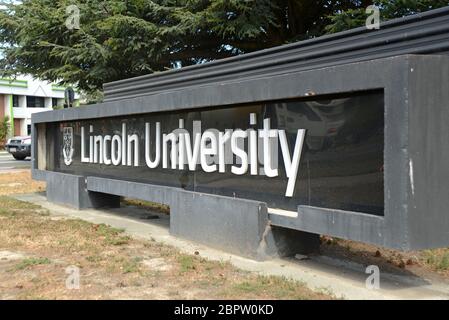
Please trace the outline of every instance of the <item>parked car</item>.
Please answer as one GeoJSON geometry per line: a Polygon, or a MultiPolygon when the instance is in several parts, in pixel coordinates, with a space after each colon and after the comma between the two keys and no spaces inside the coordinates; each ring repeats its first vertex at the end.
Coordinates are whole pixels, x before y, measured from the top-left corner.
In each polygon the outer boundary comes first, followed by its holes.
{"type": "Polygon", "coordinates": [[[23,160],[27,157],[31,157],[31,136],[17,136],[19,137],[14,137],[10,139],[9,138],[5,147],[7,152],[8,152],[17,160],[23,160]]]}

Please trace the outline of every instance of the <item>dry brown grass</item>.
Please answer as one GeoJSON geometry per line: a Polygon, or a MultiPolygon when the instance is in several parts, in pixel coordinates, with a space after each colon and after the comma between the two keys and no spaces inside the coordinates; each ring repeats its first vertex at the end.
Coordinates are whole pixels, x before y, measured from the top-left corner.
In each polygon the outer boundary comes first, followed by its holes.
{"type": "MultiPolygon", "coordinates": [[[[239,270],[227,263],[213,262],[202,258],[195,254],[185,255],[174,248],[155,241],[143,241],[134,239],[128,236],[121,230],[76,219],[69,219],[51,216],[44,208],[28,203],[19,201],[6,196],[0,196],[0,299],[272,299],[328,299],[332,297],[325,293],[313,292],[302,283],[278,277],[265,277],[239,270]],[[66,288],[65,282],[67,278],[66,269],[70,266],[80,267],[81,285],[80,290],[71,290],[66,288]]],[[[18,183],[14,190],[8,188],[0,189],[0,193],[6,194],[44,190],[42,183],[31,182],[29,173],[0,175],[0,184],[18,183]]]]}
{"type": "Polygon", "coordinates": [[[24,171],[19,171],[4,173],[0,172],[0,195],[11,195],[15,194],[24,193],[40,192],[45,190],[45,183],[43,182],[32,180],[30,170],[22,170],[24,171]]]}
{"type": "MultiPolygon", "coordinates": [[[[0,196],[0,298],[77,298],[86,299],[131,298],[168,299],[234,298],[327,299],[329,295],[312,292],[300,283],[276,277],[262,277],[238,270],[227,264],[208,261],[197,256],[181,254],[175,249],[156,242],[143,242],[132,239],[119,230],[103,225],[95,225],[79,220],[60,220],[50,216],[46,210],[31,204],[17,201],[8,197],[0,196]],[[65,267],[75,265],[81,268],[82,287],[79,291],[67,290],[65,286],[65,267]],[[21,259],[1,260],[1,252],[21,254],[21,259]]],[[[321,249],[323,254],[366,264],[376,264],[384,271],[410,272],[426,277],[434,275],[449,278],[449,248],[413,252],[402,252],[335,238],[323,237],[321,249]]],[[[29,171],[0,174],[0,195],[45,191],[45,183],[33,181],[29,171]]],[[[155,209],[152,203],[126,199],[125,204],[155,209]]],[[[165,213],[170,209],[164,206],[159,209],[165,213]]]]}
{"type": "Polygon", "coordinates": [[[125,205],[132,206],[136,206],[145,209],[162,213],[166,214],[170,214],[170,207],[167,205],[157,203],[148,201],[140,200],[136,199],[124,198],[121,202],[125,205]]]}

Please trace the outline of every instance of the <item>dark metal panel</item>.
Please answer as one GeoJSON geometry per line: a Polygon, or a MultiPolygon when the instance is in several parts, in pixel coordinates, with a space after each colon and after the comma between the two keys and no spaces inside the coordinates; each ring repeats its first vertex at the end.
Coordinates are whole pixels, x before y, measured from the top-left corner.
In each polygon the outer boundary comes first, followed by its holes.
{"type": "Polygon", "coordinates": [[[408,219],[406,203],[407,201],[407,156],[408,136],[407,132],[408,124],[409,101],[408,94],[408,82],[410,71],[410,61],[420,60],[424,65],[426,60],[431,59],[431,56],[410,56],[404,63],[395,65],[391,73],[385,81],[385,147],[384,151],[385,211],[385,221],[386,229],[384,242],[391,247],[405,249],[409,248],[408,230],[407,227],[408,219]]]}
{"type": "Polygon", "coordinates": [[[403,250],[423,249],[448,246],[449,240],[449,216],[447,212],[449,205],[449,166],[446,161],[449,157],[449,56],[414,56],[408,63],[397,65],[385,87],[385,217],[382,218],[344,211],[340,213],[336,210],[329,210],[322,208],[300,207],[298,217],[294,218],[284,216],[270,215],[273,224],[306,231],[317,232],[386,246],[403,250]]]}
{"type": "MultiPolygon", "coordinates": [[[[32,138],[31,149],[31,169],[38,169],[38,165],[37,152],[38,139],[34,138],[33,140],[32,138]]],[[[31,136],[33,137],[37,137],[37,129],[35,124],[32,124],[31,127],[31,136]]]]}
{"type": "MultiPolygon", "coordinates": [[[[55,166],[51,170],[84,176],[99,176],[172,187],[204,193],[264,201],[270,206],[287,210],[296,210],[298,205],[315,206],[380,215],[384,214],[383,155],[384,143],[384,99],[382,90],[305,98],[222,108],[212,108],[198,112],[179,112],[142,114],[137,117],[107,118],[86,121],[68,122],[61,124],[54,138],[56,157],[55,166]],[[166,134],[179,130],[179,120],[183,120],[183,127],[193,133],[193,121],[200,121],[202,132],[211,129],[222,132],[235,129],[250,130],[256,133],[264,127],[263,121],[270,118],[271,129],[284,130],[290,153],[294,151],[298,128],[306,130],[305,139],[294,190],[291,197],[285,196],[288,179],[281,150],[276,146],[277,155],[273,157],[279,171],[276,177],[269,178],[261,172],[263,165],[263,145],[260,141],[255,144],[260,153],[256,160],[257,174],[231,174],[231,166],[237,164],[231,157],[224,166],[224,172],[203,172],[199,163],[194,171],[179,168],[171,169],[172,161],[167,159],[168,168],[164,169],[161,164],[152,169],[147,167],[145,157],[145,123],[150,124],[151,145],[148,149],[154,159],[155,152],[154,134],[156,121],[160,123],[161,133],[166,134]],[[139,155],[139,166],[81,162],[81,145],[84,141],[88,155],[89,137],[111,135],[121,138],[123,124],[127,125],[125,133],[138,135],[139,155]],[[68,166],[64,162],[62,136],[66,127],[73,128],[73,160],[68,166]],[[257,123],[249,124],[252,113],[257,123]],[[85,133],[83,142],[81,135],[82,127],[85,133]],[[87,132],[92,125],[92,133],[87,132]]],[[[244,140],[243,148],[248,151],[248,139],[244,140]]]]}
{"type": "Polygon", "coordinates": [[[232,83],[215,83],[205,86],[200,86],[118,101],[108,102],[90,106],[36,113],[32,115],[32,123],[80,120],[157,112],[218,107],[256,102],[305,97],[312,95],[321,95],[377,89],[382,89],[386,81],[393,76],[391,66],[405,62],[408,56],[399,56],[370,61],[354,63],[315,70],[274,75],[265,78],[238,80],[232,83]]]}
{"type": "Polygon", "coordinates": [[[56,147],[57,126],[54,124],[47,124],[45,127],[45,141],[46,145],[45,149],[47,154],[45,155],[46,159],[46,168],[47,170],[55,167],[55,162],[58,161],[58,158],[55,153],[56,153],[56,147]]]}
{"type": "MultiPolygon", "coordinates": [[[[399,107],[395,110],[399,111],[403,108],[404,94],[394,94],[400,88],[406,87],[407,69],[410,59],[415,59],[415,56],[402,56],[366,62],[356,63],[317,70],[287,74],[260,79],[243,81],[235,84],[219,85],[212,85],[206,88],[194,88],[175,91],[169,94],[161,94],[132,99],[127,101],[113,102],[97,106],[37,114],[32,118],[36,121],[35,117],[41,117],[47,121],[53,121],[73,119],[90,119],[94,118],[121,115],[139,114],[157,111],[167,111],[207,107],[232,105],[236,102],[268,101],[272,100],[298,97],[313,94],[317,95],[375,89],[384,89],[386,93],[386,108],[395,105],[399,107]],[[113,105],[112,109],[106,106],[113,105]]],[[[397,160],[392,162],[391,172],[395,172],[385,187],[389,192],[386,197],[393,193],[401,195],[405,192],[401,183],[394,182],[400,177],[404,166],[392,148],[391,157],[397,160]]],[[[389,198],[386,204],[385,219],[396,217],[394,221],[399,221],[403,211],[395,212],[397,208],[404,208],[404,203],[402,197],[389,198]]],[[[385,245],[389,246],[402,245],[404,232],[394,224],[395,229],[388,229],[385,233],[385,245]]],[[[392,128],[389,134],[393,136],[402,134],[400,123],[401,119],[399,115],[388,125],[392,128]]],[[[331,231],[336,234],[345,234],[345,228],[339,224],[331,231]]],[[[377,234],[373,232],[366,235],[375,235],[374,239],[364,239],[368,242],[377,243],[377,234]]],[[[346,220],[345,225],[352,219],[350,214],[346,220]]]]}
{"type": "Polygon", "coordinates": [[[407,193],[408,227],[411,247],[418,249],[425,248],[444,247],[448,245],[449,233],[449,57],[443,56],[437,56],[427,60],[426,64],[421,64],[419,60],[411,61],[408,98],[410,102],[408,118],[409,123],[408,132],[409,139],[407,165],[407,193]]]}
{"type": "Polygon", "coordinates": [[[308,71],[285,74],[227,84],[212,84],[208,86],[191,88],[88,107],[43,113],[33,115],[33,123],[89,119],[157,112],[207,108],[259,101],[268,101],[301,97],[312,94],[317,95],[375,89],[385,89],[385,214],[382,228],[379,218],[370,219],[346,210],[342,216],[337,210],[315,209],[307,208],[297,221],[292,218],[273,218],[280,225],[306,229],[310,232],[328,232],[335,235],[373,243],[379,243],[379,230],[384,230],[382,245],[404,249],[412,249],[448,245],[449,218],[445,213],[449,205],[447,196],[449,167],[445,161],[449,158],[447,145],[449,129],[447,125],[448,113],[448,57],[428,55],[395,57],[308,71]],[[336,219],[334,223],[325,216],[325,212],[336,219]]]}

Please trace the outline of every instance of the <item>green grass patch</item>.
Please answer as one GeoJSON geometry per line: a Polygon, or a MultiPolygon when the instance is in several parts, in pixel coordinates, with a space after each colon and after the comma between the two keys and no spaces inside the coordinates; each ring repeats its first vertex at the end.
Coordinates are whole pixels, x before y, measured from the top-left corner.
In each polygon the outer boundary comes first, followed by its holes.
{"type": "Polygon", "coordinates": [[[51,260],[47,258],[41,258],[27,258],[22,260],[21,262],[14,266],[14,270],[22,270],[27,269],[30,267],[38,265],[43,265],[50,264],[51,262],[51,260]]]}
{"type": "Polygon", "coordinates": [[[124,261],[123,266],[123,273],[133,273],[140,272],[140,263],[142,260],[142,258],[138,257],[136,257],[129,260],[124,261]]]}
{"type": "Polygon", "coordinates": [[[120,237],[114,236],[108,236],[110,237],[106,237],[105,241],[107,245],[119,246],[128,244],[130,242],[131,238],[128,236],[118,236],[120,237]]]}
{"type": "Polygon", "coordinates": [[[119,246],[128,244],[130,242],[131,238],[128,236],[123,234],[125,230],[124,229],[114,228],[110,226],[103,224],[96,224],[98,225],[93,225],[92,227],[95,231],[95,233],[102,237],[104,237],[105,243],[107,245],[119,246]]]}
{"type": "Polygon", "coordinates": [[[105,224],[98,224],[93,226],[95,228],[97,233],[102,236],[115,236],[124,232],[124,229],[114,228],[105,224]]]}
{"type": "Polygon", "coordinates": [[[425,251],[424,256],[425,254],[425,261],[428,265],[437,270],[444,271],[445,271],[449,270],[449,251],[446,249],[440,249],[438,250],[429,250],[425,251]]]}
{"type": "Polygon", "coordinates": [[[0,196],[0,209],[26,209],[33,210],[42,209],[42,207],[38,205],[36,205],[32,203],[27,202],[18,200],[7,196],[0,196]]]}
{"type": "Polygon", "coordinates": [[[49,214],[48,210],[44,209],[40,206],[35,204],[23,201],[17,200],[13,198],[6,196],[0,196],[0,216],[12,218],[13,217],[33,214],[37,214],[43,216],[48,216],[49,214]]]}
{"type": "Polygon", "coordinates": [[[86,259],[88,262],[95,263],[101,262],[104,259],[99,255],[90,255],[92,256],[87,256],[86,259]]]}
{"type": "Polygon", "coordinates": [[[178,256],[177,260],[180,265],[180,271],[183,273],[197,269],[196,268],[197,262],[195,257],[187,255],[181,255],[179,256],[178,256]]]}
{"type": "Polygon", "coordinates": [[[242,282],[234,284],[231,289],[231,295],[240,294],[257,294],[262,296],[266,295],[269,296],[273,296],[277,299],[283,299],[287,298],[298,299],[306,299],[309,294],[310,293],[304,290],[305,284],[301,282],[288,279],[284,277],[266,276],[256,276],[256,277],[248,279],[242,282]]]}

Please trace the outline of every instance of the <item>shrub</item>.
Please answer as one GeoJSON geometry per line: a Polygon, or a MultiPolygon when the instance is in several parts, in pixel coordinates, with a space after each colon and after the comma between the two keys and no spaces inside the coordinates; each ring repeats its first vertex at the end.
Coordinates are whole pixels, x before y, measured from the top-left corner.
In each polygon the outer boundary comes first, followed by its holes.
{"type": "Polygon", "coordinates": [[[8,135],[10,126],[9,123],[9,118],[10,117],[6,116],[4,118],[0,120],[0,146],[3,146],[8,135]]]}

